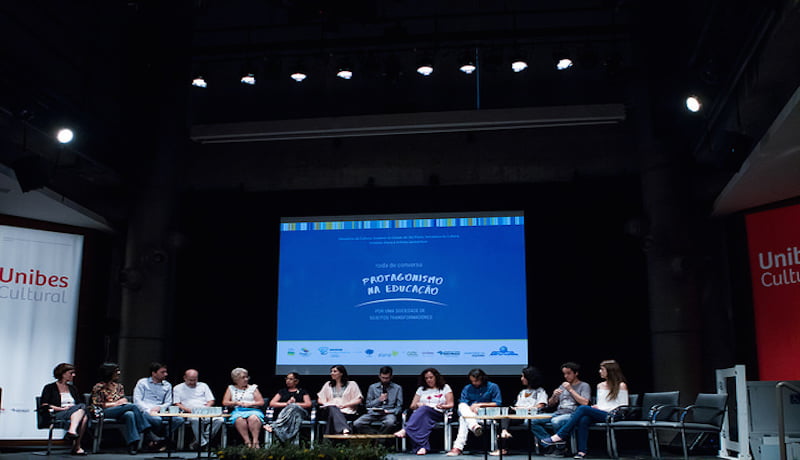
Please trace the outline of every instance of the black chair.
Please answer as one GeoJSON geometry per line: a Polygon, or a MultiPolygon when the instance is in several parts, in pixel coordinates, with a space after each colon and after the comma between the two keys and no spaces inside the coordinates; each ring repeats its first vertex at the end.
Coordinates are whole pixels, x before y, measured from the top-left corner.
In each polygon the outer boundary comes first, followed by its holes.
{"type": "MultiPolygon", "coordinates": [[[[616,418],[632,417],[640,411],[639,394],[629,394],[629,404],[624,406],[620,406],[610,412],[605,422],[598,422],[592,423],[589,427],[589,431],[600,431],[604,432],[606,439],[606,447],[608,456],[614,459],[615,443],[612,439],[609,427],[610,421],[616,418]]],[[[576,436],[570,436],[570,442],[571,448],[573,452],[577,451],[576,436]]],[[[594,405],[594,400],[589,402],[594,405]]]]}
{"type": "Polygon", "coordinates": [[[679,402],[679,391],[644,393],[640,407],[633,407],[621,406],[610,413],[608,424],[610,447],[612,458],[618,458],[619,454],[616,436],[616,431],[633,430],[647,430],[649,448],[654,457],[653,436],[650,428],[653,417],[657,415],[667,420],[675,411],[664,408],[677,406],[679,402]]]}
{"type": "MultiPolygon", "coordinates": [[[[724,419],[728,394],[709,394],[699,393],[695,403],[683,408],[678,408],[677,420],[653,420],[650,426],[653,435],[655,450],[654,458],[661,458],[660,445],[658,438],[658,431],[680,431],[684,459],[688,459],[688,452],[699,444],[700,436],[694,439],[692,443],[688,446],[686,433],[720,433],[724,419]]],[[[669,407],[663,407],[664,411],[674,409],[669,407]]]]}
{"type": "Polygon", "coordinates": [[[55,429],[69,429],[69,420],[56,420],[53,409],[48,406],[42,405],[40,396],[35,397],[37,420],[37,427],[40,429],[48,429],[48,438],[46,455],[51,455],[53,431],[55,429]]]}
{"type": "MultiPolygon", "coordinates": [[[[92,453],[97,453],[101,445],[103,434],[106,429],[113,429],[119,431],[121,435],[126,429],[124,420],[110,417],[106,417],[103,408],[97,405],[92,405],[91,394],[84,394],[84,398],[92,416],[90,418],[90,430],[93,436],[92,453]]],[[[139,440],[138,450],[141,450],[143,439],[139,440]]],[[[131,402],[132,396],[124,396],[131,402]]]]}

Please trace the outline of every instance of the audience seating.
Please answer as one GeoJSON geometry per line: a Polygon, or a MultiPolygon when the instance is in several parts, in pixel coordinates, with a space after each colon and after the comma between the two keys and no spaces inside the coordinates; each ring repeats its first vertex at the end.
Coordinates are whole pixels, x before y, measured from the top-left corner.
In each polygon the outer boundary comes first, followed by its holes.
{"type": "MultiPolygon", "coordinates": [[[[677,408],[677,420],[667,420],[657,419],[657,413],[653,419],[650,428],[653,434],[655,451],[653,457],[661,459],[660,445],[658,437],[658,430],[680,432],[684,459],[688,459],[688,452],[698,444],[700,437],[696,438],[690,446],[687,442],[686,433],[720,433],[724,419],[727,402],[727,394],[710,394],[700,393],[697,397],[695,403],[683,408],[677,408]]],[[[662,407],[661,411],[669,411],[676,408],[672,407],[662,407]]]]}

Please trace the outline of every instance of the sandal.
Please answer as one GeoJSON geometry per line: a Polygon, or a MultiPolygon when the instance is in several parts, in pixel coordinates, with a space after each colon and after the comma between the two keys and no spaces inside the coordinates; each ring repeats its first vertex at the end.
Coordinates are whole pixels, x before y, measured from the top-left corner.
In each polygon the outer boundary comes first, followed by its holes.
{"type": "Polygon", "coordinates": [[[508,451],[506,449],[502,449],[502,451],[498,449],[499,450],[495,450],[489,453],[490,456],[497,456],[504,455],[502,456],[508,455],[508,451]]]}

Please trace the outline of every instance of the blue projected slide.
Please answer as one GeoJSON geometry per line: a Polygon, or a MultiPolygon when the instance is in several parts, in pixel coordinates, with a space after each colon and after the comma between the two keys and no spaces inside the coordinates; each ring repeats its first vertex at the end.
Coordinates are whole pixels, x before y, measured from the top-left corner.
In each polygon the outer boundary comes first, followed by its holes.
{"type": "Polygon", "coordinates": [[[527,364],[527,338],[524,218],[521,212],[506,212],[502,214],[361,216],[283,219],[281,225],[276,372],[293,370],[310,373],[325,373],[332,364],[345,364],[351,373],[375,373],[375,366],[392,365],[398,374],[415,374],[431,365],[450,372],[462,372],[473,367],[481,367],[493,373],[516,373],[527,364]]]}

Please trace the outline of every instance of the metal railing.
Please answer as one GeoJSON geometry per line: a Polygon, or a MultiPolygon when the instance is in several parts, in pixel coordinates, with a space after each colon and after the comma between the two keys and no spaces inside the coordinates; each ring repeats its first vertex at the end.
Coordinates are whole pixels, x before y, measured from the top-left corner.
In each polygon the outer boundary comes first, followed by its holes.
{"type": "Polygon", "coordinates": [[[778,434],[779,446],[780,460],[786,460],[787,456],[786,450],[785,429],[784,404],[783,403],[783,389],[787,388],[799,394],[800,394],[800,387],[797,386],[785,381],[781,381],[776,384],[776,399],[778,418],[778,434]]]}

